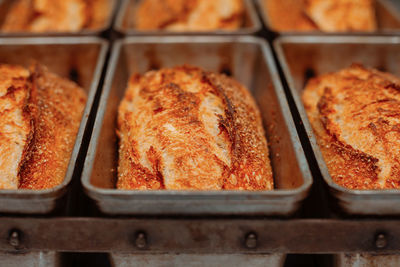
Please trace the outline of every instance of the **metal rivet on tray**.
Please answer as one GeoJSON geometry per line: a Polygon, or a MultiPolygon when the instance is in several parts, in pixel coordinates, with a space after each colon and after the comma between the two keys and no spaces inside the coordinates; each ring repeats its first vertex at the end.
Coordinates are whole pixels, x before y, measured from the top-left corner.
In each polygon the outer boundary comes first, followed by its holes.
{"type": "Polygon", "coordinates": [[[9,244],[15,248],[19,247],[20,245],[20,234],[18,230],[14,230],[10,231],[10,232],[8,240],[9,244]]]}
{"type": "Polygon", "coordinates": [[[387,245],[387,240],[386,235],[381,233],[382,234],[378,234],[375,239],[375,246],[380,249],[385,248],[387,245]]]}
{"type": "Polygon", "coordinates": [[[245,246],[250,249],[253,249],[257,247],[257,235],[254,233],[251,233],[247,234],[247,235],[245,239],[245,246]]]}
{"type": "Polygon", "coordinates": [[[146,234],[144,232],[140,232],[138,233],[137,233],[136,237],[135,244],[137,248],[142,249],[146,247],[147,245],[147,241],[146,234]]]}

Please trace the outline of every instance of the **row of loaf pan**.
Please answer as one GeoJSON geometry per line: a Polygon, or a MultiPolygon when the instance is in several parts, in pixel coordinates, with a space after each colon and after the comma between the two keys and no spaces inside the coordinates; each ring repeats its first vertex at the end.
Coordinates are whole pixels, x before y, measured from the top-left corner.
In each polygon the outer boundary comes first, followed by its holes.
{"type": "MultiPolygon", "coordinates": [[[[28,213],[45,214],[56,208],[65,194],[71,181],[90,112],[103,68],[107,69],[98,109],[81,179],[85,191],[97,204],[103,213],[131,215],[137,214],[246,215],[291,215],[298,209],[312,184],[312,178],[302,149],[269,46],[264,40],[253,37],[131,37],[117,41],[113,48],[107,67],[105,61],[108,43],[96,37],[64,37],[60,38],[4,38],[0,40],[0,62],[26,65],[35,60],[47,65],[52,71],[75,80],[88,92],[88,100],[66,176],[62,184],[52,189],[35,191],[23,190],[0,190],[0,213],[28,213]],[[148,70],[177,65],[185,63],[200,66],[208,70],[228,72],[250,89],[260,108],[269,142],[275,183],[275,190],[260,192],[234,191],[128,191],[115,189],[117,157],[116,114],[118,104],[123,95],[129,75],[134,72],[143,73],[148,70]]],[[[396,190],[351,190],[339,186],[332,181],[317,145],[299,96],[310,70],[317,75],[329,71],[333,71],[357,62],[400,75],[400,37],[297,37],[281,37],[275,41],[275,46],[279,60],[316,157],[323,177],[340,207],[349,214],[372,215],[400,215],[400,192],[396,190]]]]}
{"type": "MultiPolygon", "coordinates": [[[[294,213],[300,206],[312,184],[312,179],[283,91],[270,49],[265,41],[251,37],[133,37],[116,42],[109,61],[98,110],[81,180],[85,190],[97,203],[101,211],[110,214],[132,214],[253,215],[289,215],[294,213]],[[237,79],[250,88],[261,110],[270,146],[272,166],[274,170],[275,190],[259,192],[235,191],[128,191],[115,189],[117,153],[117,138],[115,128],[117,106],[124,93],[129,75],[134,72],[142,73],[150,69],[185,64],[197,65],[209,70],[230,72],[237,79]]],[[[28,190],[0,190],[0,213],[47,214],[62,204],[64,196],[71,182],[96,91],[98,87],[102,70],[105,66],[107,43],[103,40],[93,37],[72,37],[42,38],[4,38],[0,40],[0,62],[5,63],[28,65],[32,60],[36,60],[49,67],[51,71],[76,80],[88,93],[89,97],[65,179],[62,184],[52,189],[32,191],[28,190]]]]}
{"type": "MultiPolygon", "coordinates": [[[[81,31],[72,33],[66,32],[26,33],[28,32],[14,33],[5,33],[0,31],[0,36],[21,36],[25,37],[32,36],[69,36],[100,35],[112,28],[119,33],[127,36],[138,35],[154,35],[158,36],[181,35],[194,35],[198,34],[205,35],[249,35],[259,33],[262,28],[262,24],[257,13],[261,16],[265,26],[269,31],[282,35],[332,35],[332,33],[324,33],[319,31],[303,32],[296,32],[292,31],[284,32],[278,32],[274,30],[269,23],[268,14],[266,7],[266,2],[272,0],[244,0],[244,22],[241,28],[231,31],[227,31],[219,30],[215,31],[193,32],[179,32],[157,31],[143,31],[135,29],[134,22],[134,13],[138,3],[141,0],[108,0],[110,4],[109,14],[103,25],[96,29],[85,29],[81,31]]],[[[376,0],[376,11],[378,26],[378,34],[398,34],[400,31],[400,13],[390,0],[376,0]]],[[[14,0],[0,0],[0,27],[13,1],[14,0]]],[[[366,34],[371,35],[376,33],[355,32],[350,33],[343,33],[344,35],[355,34],[366,34]]]]}

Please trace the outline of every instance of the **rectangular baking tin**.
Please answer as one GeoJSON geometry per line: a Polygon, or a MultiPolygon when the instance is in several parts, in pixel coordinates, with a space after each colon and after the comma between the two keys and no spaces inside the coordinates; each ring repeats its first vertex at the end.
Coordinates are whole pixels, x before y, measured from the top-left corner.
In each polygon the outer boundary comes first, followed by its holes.
{"type": "Polygon", "coordinates": [[[361,215],[400,215],[400,190],[353,190],[342,187],[333,182],[326,165],[316,140],[301,99],[301,94],[309,75],[316,76],[324,73],[336,71],[349,66],[353,63],[360,63],[366,66],[380,69],[391,73],[400,76],[400,37],[376,37],[360,36],[356,37],[344,36],[328,36],[324,37],[312,36],[285,36],[277,39],[274,44],[280,64],[282,68],[292,96],[300,115],[324,180],[328,185],[331,193],[337,201],[340,208],[347,213],[361,215]]]}
{"type": "Polygon", "coordinates": [[[302,148],[298,138],[273,60],[272,54],[266,42],[258,38],[248,37],[131,37],[115,43],[110,61],[94,127],[82,176],[82,183],[89,196],[95,201],[102,212],[110,214],[211,214],[220,215],[224,214],[241,215],[289,215],[297,210],[312,184],[312,180],[302,148]],[[259,106],[265,122],[276,186],[276,190],[255,192],[245,191],[183,191],[163,190],[147,191],[114,189],[117,173],[118,143],[115,131],[116,127],[117,107],[122,98],[126,88],[128,79],[132,73],[143,73],[151,69],[180,65],[185,63],[199,66],[210,71],[224,71],[229,73],[252,90],[259,106]]]}
{"type": "Polygon", "coordinates": [[[245,15],[244,13],[245,21],[244,26],[236,30],[226,30],[204,31],[191,31],[187,32],[155,30],[143,31],[145,30],[138,30],[134,28],[133,21],[135,10],[140,0],[122,0],[122,2],[116,18],[114,26],[115,30],[125,35],[150,35],[154,36],[177,35],[250,35],[255,33],[261,30],[262,26],[261,22],[258,17],[252,0],[244,0],[245,15]]]}
{"type": "Polygon", "coordinates": [[[391,35],[400,33],[400,12],[396,6],[388,0],[376,0],[375,4],[378,26],[378,31],[372,32],[364,32],[360,31],[356,32],[341,32],[329,33],[315,30],[313,31],[277,31],[272,28],[270,23],[265,4],[266,0],[256,0],[263,21],[266,28],[272,32],[276,32],[280,35],[325,35],[323,36],[330,35],[375,35],[379,34],[384,35],[391,35]]]}
{"type": "MultiPolygon", "coordinates": [[[[42,32],[38,33],[32,32],[4,32],[0,30],[0,37],[42,37],[51,36],[55,37],[62,36],[99,36],[107,30],[111,28],[115,12],[116,12],[119,0],[109,0],[110,4],[109,13],[107,18],[104,22],[102,26],[97,29],[84,29],[80,31],[74,32],[42,32]]],[[[12,4],[15,0],[0,0],[0,27],[2,26],[6,15],[12,4]]]]}
{"type": "Polygon", "coordinates": [[[87,93],[87,102],[83,114],[81,122],[64,181],[59,185],[51,189],[41,190],[29,190],[25,189],[9,190],[0,190],[0,212],[9,213],[38,214],[48,213],[55,209],[59,204],[59,200],[66,192],[72,177],[76,161],[83,137],[89,115],[100,78],[102,69],[103,68],[108,45],[104,40],[94,37],[71,37],[49,38],[41,37],[43,38],[0,38],[0,63],[15,64],[22,65],[28,67],[34,62],[40,63],[48,67],[49,70],[62,76],[68,78],[72,76],[76,78],[78,83],[87,93]]]}

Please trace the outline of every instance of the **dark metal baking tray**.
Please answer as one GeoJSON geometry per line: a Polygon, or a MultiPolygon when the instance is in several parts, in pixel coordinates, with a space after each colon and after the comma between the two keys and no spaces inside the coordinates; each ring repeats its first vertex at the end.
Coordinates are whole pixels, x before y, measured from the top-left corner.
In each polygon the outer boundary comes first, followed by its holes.
{"type": "Polygon", "coordinates": [[[308,166],[294,126],[269,47],[265,41],[251,37],[131,37],[116,42],[111,56],[104,86],[82,176],[82,183],[88,195],[95,201],[102,212],[109,214],[161,214],[202,215],[206,214],[223,215],[289,215],[296,211],[307,194],[312,182],[308,166]],[[126,88],[128,79],[132,73],[143,73],[151,69],[178,65],[185,63],[200,66],[211,71],[223,71],[231,74],[250,89],[258,102],[266,127],[270,148],[271,161],[274,174],[276,190],[256,192],[244,191],[173,191],[165,190],[147,191],[114,189],[117,174],[118,144],[115,131],[117,108],[126,88]]]}
{"type": "Polygon", "coordinates": [[[226,30],[206,31],[192,31],[186,32],[169,31],[155,30],[147,31],[139,30],[135,29],[134,22],[134,16],[135,10],[140,0],[122,0],[122,2],[115,21],[114,29],[119,32],[125,35],[150,35],[154,36],[175,35],[247,35],[254,34],[261,30],[262,26],[258,16],[257,15],[254,4],[252,0],[243,0],[245,9],[244,20],[244,25],[239,29],[230,31],[226,30]]]}
{"type": "Polygon", "coordinates": [[[71,37],[49,38],[41,37],[43,38],[0,38],[0,63],[17,64],[29,67],[30,63],[37,62],[47,66],[49,70],[64,77],[68,77],[74,80],[87,92],[88,96],[86,106],[83,113],[82,119],[74,147],[64,181],[59,185],[51,189],[41,190],[28,190],[24,189],[12,190],[0,190],[0,212],[9,213],[38,214],[49,213],[57,207],[61,198],[66,192],[67,188],[71,181],[76,161],[86,126],[88,118],[99,82],[106,55],[108,45],[104,40],[94,37],[71,37]]]}
{"type": "Polygon", "coordinates": [[[268,13],[266,9],[265,2],[270,0],[257,0],[258,10],[260,11],[265,27],[271,31],[276,32],[281,35],[329,35],[338,35],[336,34],[345,35],[369,35],[380,34],[391,35],[400,33],[400,12],[394,4],[389,0],[377,0],[375,5],[378,27],[378,32],[342,32],[330,33],[319,31],[278,31],[274,30],[269,21],[268,13]]]}
{"type": "Polygon", "coordinates": [[[400,76],[400,37],[378,37],[360,36],[356,37],[344,36],[327,36],[323,37],[311,36],[285,36],[277,39],[274,44],[281,67],[298,111],[307,134],[324,180],[328,185],[331,193],[337,201],[340,208],[346,213],[360,215],[400,215],[400,190],[353,190],[342,187],[334,183],[329,173],[311,127],[301,99],[301,94],[307,80],[311,76],[317,75],[338,70],[349,66],[353,63],[360,63],[366,66],[380,69],[391,73],[400,76]]]}
{"type": "MultiPolygon", "coordinates": [[[[104,32],[112,27],[113,18],[118,6],[119,0],[108,0],[109,2],[110,8],[108,9],[109,13],[107,18],[102,25],[102,26],[96,29],[84,29],[80,31],[76,32],[43,32],[39,33],[29,32],[4,32],[0,30],[0,37],[37,37],[54,36],[52,37],[61,36],[99,36],[104,32]]],[[[5,17],[7,13],[11,7],[14,0],[0,0],[0,28],[2,24],[3,25],[5,17]]]]}

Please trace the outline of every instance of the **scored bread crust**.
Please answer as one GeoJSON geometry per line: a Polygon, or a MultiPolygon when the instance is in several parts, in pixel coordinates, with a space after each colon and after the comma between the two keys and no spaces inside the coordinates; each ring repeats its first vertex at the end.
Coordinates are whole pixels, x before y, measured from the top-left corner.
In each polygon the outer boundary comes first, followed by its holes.
{"type": "Polygon", "coordinates": [[[263,0],[268,17],[269,23],[274,30],[279,31],[306,31],[319,30],[327,32],[368,31],[373,31],[377,30],[377,21],[374,0],[263,0]]]}
{"type": "Polygon", "coordinates": [[[172,31],[195,31],[225,29],[233,30],[239,28],[242,24],[243,20],[244,8],[242,0],[165,0],[161,1],[157,0],[143,0],[139,5],[136,12],[135,21],[135,27],[140,30],[147,30],[164,29],[172,31]]]}
{"type": "Polygon", "coordinates": [[[374,4],[374,0],[306,0],[305,12],[322,31],[330,32],[345,31],[375,31],[377,27],[374,4]]]}
{"type": "Polygon", "coordinates": [[[354,65],[338,72],[322,75],[309,81],[302,96],[306,111],[333,181],[342,186],[352,189],[391,189],[400,187],[400,121],[400,79],[390,74],[371,69],[367,69],[359,65],[354,65]]]}
{"type": "Polygon", "coordinates": [[[263,0],[264,2],[265,8],[268,14],[268,22],[272,28],[276,31],[289,31],[293,30],[302,31],[308,31],[317,30],[318,28],[312,20],[305,14],[304,9],[304,5],[303,0],[263,0]]]}
{"type": "Polygon", "coordinates": [[[32,90],[37,100],[35,104],[34,132],[26,155],[19,171],[19,188],[30,189],[45,189],[54,187],[60,184],[64,179],[79,127],[83,111],[86,101],[86,94],[78,85],[73,82],[58,76],[50,72],[44,67],[37,65],[31,70],[32,90]]]}
{"type": "Polygon", "coordinates": [[[262,190],[273,189],[273,180],[266,139],[259,110],[247,89],[235,80],[224,75],[206,72],[198,68],[185,65],[184,66],[148,72],[142,76],[134,74],[129,81],[127,90],[118,110],[118,134],[120,138],[118,176],[117,189],[176,189],[219,190],[223,189],[262,190]]]}
{"type": "Polygon", "coordinates": [[[108,15],[110,6],[109,0],[16,0],[15,2],[7,13],[1,31],[10,32],[76,32],[85,28],[95,29],[101,27],[108,15]]]}
{"type": "Polygon", "coordinates": [[[34,112],[31,107],[32,100],[31,91],[31,87],[28,81],[29,72],[24,68],[16,66],[0,64],[0,154],[0,189],[18,189],[18,174],[22,160],[26,153],[26,145],[32,137],[33,129],[32,116],[34,112]]]}
{"type": "Polygon", "coordinates": [[[85,92],[76,84],[49,72],[46,68],[36,64],[31,71],[19,66],[0,64],[0,189],[48,189],[60,184],[64,178],[79,127],[86,100],[85,92]]]}

